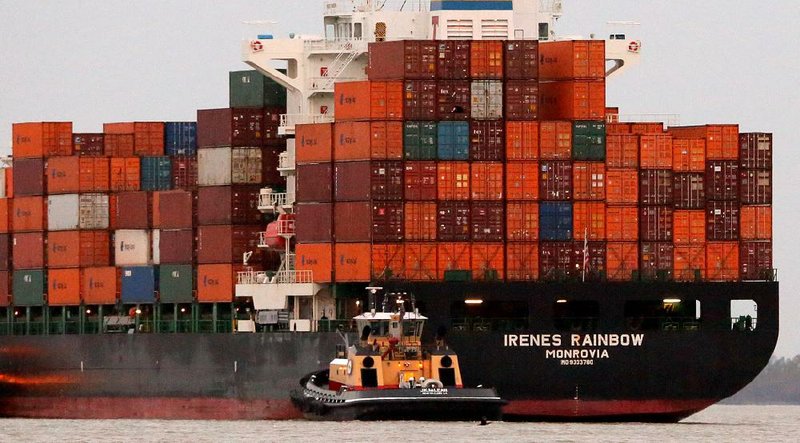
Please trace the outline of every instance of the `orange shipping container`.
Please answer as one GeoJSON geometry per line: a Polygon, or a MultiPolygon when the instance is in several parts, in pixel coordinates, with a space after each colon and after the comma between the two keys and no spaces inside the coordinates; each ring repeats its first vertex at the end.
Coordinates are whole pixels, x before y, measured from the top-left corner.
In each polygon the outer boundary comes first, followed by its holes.
{"type": "Polygon", "coordinates": [[[505,249],[503,243],[471,243],[471,254],[472,274],[473,280],[486,280],[495,279],[503,280],[505,277],[505,249]]]}
{"type": "Polygon", "coordinates": [[[631,134],[640,135],[659,134],[663,134],[665,131],[663,122],[638,122],[636,123],[630,123],[630,130],[631,134]]]}
{"type": "Polygon", "coordinates": [[[524,200],[533,201],[539,199],[539,163],[531,161],[525,161],[521,162],[510,162],[506,163],[506,190],[507,200],[524,200]]]}
{"type": "Polygon", "coordinates": [[[370,144],[372,136],[369,122],[337,122],[334,125],[334,152],[333,156],[335,161],[359,160],[370,160],[371,154],[371,148],[370,144]]]}
{"type": "Polygon", "coordinates": [[[73,152],[72,131],[72,122],[37,122],[35,123],[16,123],[12,125],[12,154],[14,158],[35,158],[49,156],[71,156],[73,152]]]}
{"type": "Polygon", "coordinates": [[[475,162],[471,164],[471,200],[484,200],[495,201],[503,199],[503,194],[504,170],[502,162],[475,162]]]}
{"type": "Polygon", "coordinates": [[[403,242],[395,244],[376,244],[372,246],[372,280],[377,281],[402,278],[405,270],[405,250],[403,242]]]}
{"type": "Polygon", "coordinates": [[[317,244],[298,244],[296,247],[296,269],[304,271],[312,271],[313,277],[313,281],[319,283],[328,283],[332,282],[332,271],[333,245],[330,243],[321,243],[317,244]]]}
{"type": "Polygon", "coordinates": [[[506,258],[507,278],[510,281],[534,281],[538,279],[539,273],[539,247],[538,243],[532,242],[515,242],[507,244],[506,258]]]}
{"type": "Polygon", "coordinates": [[[116,123],[103,123],[103,134],[135,134],[135,126],[134,122],[118,122],[116,123]]]}
{"type": "Polygon", "coordinates": [[[331,162],[333,154],[333,123],[320,123],[318,124],[299,124],[295,126],[296,156],[296,161],[298,164],[309,163],[331,162]]]}
{"type": "Polygon", "coordinates": [[[80,269],[50,269],[48,272],[48,304],[51,306],[72,306],[81,304],[81,295],[80,291],[81,281],[81,276],[80,269]]]}
{"type": "Polygon", "coordinates": [[[0,198],[0,234],[9,233],[10,231],[10,215],[11,207],[13,200],[9,198],[0,198]]]}
{"type": "Polygon", "coordinates": [[[675,210],[673,213],[673,241],[675,245],[701,245],[705,244],[706,238],[706,215],[704,210],[675,210]]]}
{"type": "Polygon", "coordinates": [[[471,49],[470,56],[470,76],[474,79],[502,79],[504,70],[503,51],[503,42],[498,40],[473,40],[470,45],[471,49]]]}
{"type": "Polygon", "coordinates": [[[605,164],[602,162],[575,162],[573,165],[573,198],[576,200],[596,200],[600,201],[605,200],[606,196],[605,187],[605,164]]]}
{"type": "Polygon", "coordinates": [[[428,281],[437,279],[437,243],[406,243],[405,248],[406,259],[405,262],[405,278],[412,281],[428,281]]]}
{"type": "Polygon", "coordinates": [[[539,121],[506,121],[506,160],[539,160],[539,121]]]}
{"type": "MultiPolygon", "coordinates": [[[[631,134],[631,123],[628,123],[616,121],[610,121],[609,122],[607,118],[606,128],[606,132],[607,136],[614,135],[626,135],[631,134]]],[[[607,110],[611,108],[607,108],[607,110]]]]}
{"type": "Polygon", "coordinates": [[[638,257],[639,251],[638,243],[634,242],[608,242],[606,245],[606,260],[607,278],[611,281],[631,281],[634,273],[638,271],[639,267],[639,261],[638,257]]]}
{"type": "Polygon", "coordinates": [[[637,241],[639,237],[639,211],[637,206],[607,206],[606,211],[606,235],[608,241],[637,241]]]}
{"type": "Polygon", "coordinates": [[[540,154],[540,158],[544,160],[567,160],[571,159],[572,151],[572,123],[567,121],[541,121],[539,127],[539,134],[540,138],[539,142],[540,154]]]}
{"type": "Polygon", "coordinates": [[[740,232],[741,240],[768,240],[772,239],[772,206],[755,206],[743,205],[740,210],[740,232]]]}
{"type": "Polygon", "coordinates": [[[608,204],[638,204],[638,191],[639,183],[637,170],[633,169],[622,169],[618,170],[606,170],[606,200],[608,204]]]}
{"type": "Polygon", "coordinates": [[[437,194],[439,200],[469,200],[470,196],[470,165],[466,162],[439,162],[437,166],[437,194]]]}
{"type": "Polygon", "coordinates": [[[706,155],[705,150],[705,140],[701,139],[673,139],[673,170],[679,172],[705,172],[705,159],[706,155]]]}
{"type": "Polygon", "coordinates": [[[706,248],[702,245],[697,246],[675,246],[674,251],[674,278],[679,281],[693,281],[705,279],[706,269],[706,248]]]}
{"type": "Polygon", "coordinates": [[[141,156],[164,156],[164,122],[136,122],[134,125],[135,130],[134,135],[134,142],[135,154],[141,156]]]}
{"type": "Polygon", "coordinates": [[[437,267],[439,280],[444,280],[447,271],[471,271],[471,252],[470,243],[438,243],[438,263],[437,267]]]}
{"type": "Polygon", "coordinates": [[[739,242],[708,242],[706,249],[706,257],[707,279],[713,281],[736,281],[739,277],[739,242]]]}
{"type": "Polygon", "coordinates": [[[104,135],[103,140],[104,146],[103,150],[105,155],[115,157],[130,157],[135,155],[134,142],[134,134],[108,134],[104,135]]]}
{"type": "Polygon", "coordinates": [[[642,135],[639,142],[640,150],[640,166],[644,169],[672,169],[673,153],[672,137],[668,134],[660,134],[656,135],[642,135]]]}
{"type": "Polygon", "coordinates": [[[371,141],[371,155],[372,159],[403,160],[403,123],[398,121],[379,121],[370,123],[370,128],[372,136],[371,141]]]}
{"type": "Polygon", "coordinates": [[[405,202],[405,209],[404,213],[405,221],[405,233],[404,238],[409,241],[435,241],[437,233],[437,206],[435,202],[405,202]]]}
{"type": "Polygon", "coordinates": [[[136,157],[127,157],[123,158],[110,158],[109,177],[110,191],[138,191],[140,188],[140,160],[136,157]]]}
{"type": "Polygon", "coordinates": [[[706,158],[714,160],[733,160],[738,159],[739,153],[739,129],[738,125],[732,124],[726,125],[712,125],[680,127],[670,127],[667,131],[677,139],[705,139],[706,145],[706,158]]]}
{"type": "Polygon", "coordinates": [[[540,79],[545,80],[576,79],[604,79],[606,75],[605,69],[605,40],[567,40],[555,42],[543,42],[539,44],[540,60],[540,79]]]}
{"type": "Polygon", "coordinates": [[[334,273],[336,282],[369,282],[371,275],[371,255],[372,252],[370,243],[338,243],[334,245],[334,273]]]}
{"type": "Polygon", "coordinates": [[[539,240],[539,204],[536,202],[508,202],[506,210],[506,239],[510,241],[535,241],[539,240]]]}
{"type": "Polygon", "coordinates": [[[110,178],[109,159],[101,157],[80,157],[79,165],[80,171],[79,184],[80,192],[106,192],[110,190],[110,178]]]}
{"type": "Polygon", "coordinates": [[[606,141],[606,166],[610,168],[637,168],[639,163],[639,137],[635,135],[629,135],[620,134],[616,135],[608,135],[606,141]]]}
{"type": "MultiPolygon", "coordinates": [[[[80,248],[80,231],[54,231],[47,234],[47,267],[61,268],[80,267],[80,262],[79,250],[80,248]]],[[[106,243],[107,248],[109,243],[106,243]]]]}
{"type": "Polygon", "coordinates": [[[8,198],[13,198],[14,196],[13,170],[13,166],[6,169],[5,180],[5,189],[6,191],[5,196],[8,198]]]}
{"type": "Polygon", "coordinates": [[[233,301],[235,280],[234,281],[235,273],[234,265],[228,264],[201,264],[197,266],[197,300],[200,302],[212,303],[210,302],[229,302],[233,301]]]}
{"type": "Polygon", "coordinates": [[[336,107],[336,121],[383,120],[403,120],[403,83],[396,81],[358,81],[356,82],[336,82],[334,86],[334,96],[336,107]]]}
{"type": "Polygon", "coordinates": [[[606,239],[606,212],[605,203],[601,202],[594,202],[576,201],[573,205],[573,233],[575,240],[602,241],[606,239]]]}
{"type": "Polygon", "coordinates": [[[597,80],[588,82],[584,81],[560,81],[540,84],[540,93],[539,112],[540,118],[547,120],[605,120],[605,80],[597,80]]]}
{"type": "Polygon", "coordinates": [[[80,157],[74,156],[65,157],[51,157],[47,159],[45,169],[47,188],[47,194],[77,193],[80,192],[80,157]]]}
{"type": "Polygon", "coordinates": [[[44,231],[47,225],[46,220],[46,200],[42,197],[19,197],[13,199],[13,208],[11,220],[11,228],[13,232],[21,232],[44,231]]]}
{"type": "Polygon", "coordinates": [[[117,268],[113,267],[92,267],[82,269],[81,284],[81,293],[84,304],[89,305],[108,305],[115,304],[117,299],[117,268]]]}

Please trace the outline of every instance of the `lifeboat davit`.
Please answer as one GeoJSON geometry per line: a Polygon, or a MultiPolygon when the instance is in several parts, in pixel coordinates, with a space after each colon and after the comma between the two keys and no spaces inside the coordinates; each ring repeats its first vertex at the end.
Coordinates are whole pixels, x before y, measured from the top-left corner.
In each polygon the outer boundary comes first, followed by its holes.
{"type": "Polygon", "coordinates": [[[265,231],[265,244],[272,249],[281,250],[286,248],[286,234],[294,234],[295,228],[295,214],[280,214],[278,219],[268,224],[265,231]]]}

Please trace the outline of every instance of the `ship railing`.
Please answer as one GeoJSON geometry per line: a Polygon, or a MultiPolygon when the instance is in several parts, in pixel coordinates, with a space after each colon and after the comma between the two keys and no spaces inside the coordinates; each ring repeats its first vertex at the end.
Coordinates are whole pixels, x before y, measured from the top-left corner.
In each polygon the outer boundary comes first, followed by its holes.
{"type": "MultiPolygon", "coordinates": [[[[332,89],[331,83],[332,77],[326,76],[319,76],[310,78],[307,85],[309,90],[314,91],[327,91],[332,89]]],[[[353,77],[348,77],[340,76],[333,79],[337,82],[342,81],[352,81],[361,80],[361,78],[353,77]]]]}
{"type": "Polygon", "coordinates": [[[295,219],[283,219],[278,221],[277,232],[278,235],[286,236],[290,236],[295,234],[295,219]]]}
{"type": "Polygon", "coordinates": [[[300,124],[333,123],[334,119],[333,114],[280,114],[280,128],[283,128],[293,134],[295,125],[300,124]]]}
{"type": "Polygon", "coordinates": [[[261,208],[276,207],[280,207],[290,205],[294,203],[294,193],[288,193],[285,192],[281,193],[263,193],[259,195],[259,199],[258,206],[261,208]]]}
{"type": "Polygon", "coordinates": [[[279,154],[278,159],[278,165],[277,170],[291,170],[295,169],[295,158],[293,154],[288,151],[284,151],[279,154]]]}
{"type": "Polygon", "coordinates": [[[283,270],[279,271],[245,271],[237,273],[237,284],[306,284],[313,283],[313,271],[309,270],[283,270]]]}
{"type": "Polygon", "coordinates": [[[362,53],[368,51],[368,42],[362,38],[350,37],[351,38],[335,39],[326,39],[304,40],[304,47],[308,52],[319,51],[344,52],[351,52],[362,53]]]}
{"type": "Polygon", "coordinates": [[[617,115],[616,122],[626,123],[663,122],[667,127],[676,126],[680,124],[680,114],[650,113],[643,113],[641,114],[621,114],[617,115]]]}
{"type": "Polygon", "coordinates": [[[757,317],[753,316],[746,316],[742,315],[737,317],[731,317],[731,330],[739,332],[747,332],[754,331],[757,327],[757,317]]]}

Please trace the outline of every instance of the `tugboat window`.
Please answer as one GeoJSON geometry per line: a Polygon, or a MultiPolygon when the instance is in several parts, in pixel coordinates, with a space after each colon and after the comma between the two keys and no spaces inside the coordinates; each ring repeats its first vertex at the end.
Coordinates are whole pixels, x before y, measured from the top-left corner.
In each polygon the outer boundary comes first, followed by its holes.
{"type": "MultiPolygon", "coordinates": [[[[524,301],[496,301],[484,300],[480,303],[472,303],[468,304],[461,300],[453,303],[451,307],[451,321],[452,329],[458,331],[488,332],[493,331],[519,331],[528,329],[529,322],[528,317],[529,310],[528,303],[524,301]]],[[[476,300],[480,297],[469,297],[465,300],[476,300]]]]}
{"type": "Polygon", "coordinates": [[[554,320],[556,329],[564,331],[592,331],[597,328],[599,315],[599,302],[591,300],[578,300],[572,301],[561,299],[556,302],[554,306],[554,320]]]}
{"type": "Polygon", "coordinates": [[[701,314],[701,306],[699,300],[692,300],[673,298],[663,298],[665,299],[642,300],[633,300],[625,303],[624,314],[627,329],[632,330],[695,331],[700,328],[701,314]]]}
{"type": "Polygon", "coordinates": [[[731,329],[734,331],[747,332],[755,330],[757,326],[757,313],[758,307],[756,302],[752,300],[731,300],[730,312],[731,320],[731,329]]]}

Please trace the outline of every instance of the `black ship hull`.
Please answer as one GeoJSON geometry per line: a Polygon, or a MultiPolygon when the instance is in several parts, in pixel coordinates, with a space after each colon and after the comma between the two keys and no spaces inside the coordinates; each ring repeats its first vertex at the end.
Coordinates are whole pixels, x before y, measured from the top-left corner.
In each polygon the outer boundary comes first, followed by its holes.
{"type": "MultiPolygon", "coordinates": [[[[778,337],[778,283],[652,283],[541,284],[475,283],[402,284],[402,289],[414,292],[422,309],[429,317],[429,335],[445,327],[447,344],[459,353],[465,386],[492,386],[508,404],[502,409],[505,420],[677,421],[737,392],[751,381],[768,362],[778,337]],[[631,310],[631,303],[676,299],[697,304],[700,316],[663,314],[651,317],[631,310]],[[731,300],[752,301],[757,307],[757,318],[748,319],[746,324],[731,318],[731,300]],[[480,316],[463,311],[465,297],[484,301],[480,316]],[[561,310],[560,304],[577,300],[581,316],[561,310]],[[507,317],[511,307],[516,317],[507,317]]],[[[0,338],[0,415],[11,417],[88,418],[299,419],[302,414],[291,405],[289,394],[301,376],[325,367],[332,358],[331,351],[340,340],[336,332],[316,333],[198,334],[113,334],[46,336],[8,336],[0,338]]]]}

